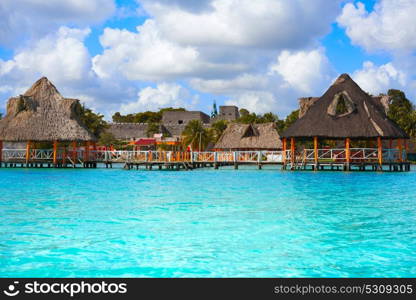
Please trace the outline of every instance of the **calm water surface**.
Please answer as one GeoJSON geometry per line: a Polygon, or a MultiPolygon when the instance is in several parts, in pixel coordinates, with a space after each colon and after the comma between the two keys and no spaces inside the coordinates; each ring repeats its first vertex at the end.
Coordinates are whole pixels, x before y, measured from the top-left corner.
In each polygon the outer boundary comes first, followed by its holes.
{"type": "Polygon", "coordinates": [[[0,277],[57,277],[76,276],[83,277],[122,276],[145,277],[293,277],[337,277],[416,276],[416,171],[405,173],[282,172],[275,170],[198,170],[190,172],[160,171],[87,170],[17,169],[0,169],[0,277]]]}

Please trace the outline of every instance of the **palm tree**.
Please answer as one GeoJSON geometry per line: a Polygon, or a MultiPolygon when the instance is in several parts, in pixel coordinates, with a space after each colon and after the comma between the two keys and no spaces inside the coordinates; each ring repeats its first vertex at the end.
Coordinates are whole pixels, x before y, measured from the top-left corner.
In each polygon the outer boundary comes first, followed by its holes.
{"type": "Polygon", "coordinates": [[[191,120],[186,126],[182,134],[183,138],[182,140],[185,147],[189,145],[191,146],[193,150],[198,149],[198,151],[203,151],[209,143],[211,139],[210,135],[207,129],[206,130],[200,120],[191,120]]]}
{"type": "Polygon", "coordinates": [[[223,133],[227,127],[227,123],[229,123],[225,120],[219,120],[213,123],[212,122],[211,130],[212,140],[215,144],[216,143],[223,133]]]}

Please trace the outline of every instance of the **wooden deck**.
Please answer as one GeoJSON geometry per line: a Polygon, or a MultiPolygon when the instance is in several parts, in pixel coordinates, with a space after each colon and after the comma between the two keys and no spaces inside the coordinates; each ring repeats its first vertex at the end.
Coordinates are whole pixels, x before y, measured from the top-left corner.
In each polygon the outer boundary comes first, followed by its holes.
{"type": "Polygon", "coordinates": [[[122,164],[125,169],[130,170],[136,169],[159,170],[165,169],[170,170],[191,170],[209,167],[217,169],[226,166],[231,166],[236,170],[242,165],[254,165],[261,170],[264,165],[282,165],[282,170],[345,171],[386,171],[397,172],[410,171],[410,164],[406,159],[406,153],[395,149],[383,149],[381,159],[377,149],[369,148],[351,148],[349,162],[344,149],[318,149],[317,153],[312,149],[305,149],[299,152],[285,151],[233,151],[211,152],[182,152],[160,151],[100,151],[79,149],[75,151],[60,149],[55,152],[51,149],[31,149],[28,153],[27,149],[5,149],[1,152],[0,167],[43,168],[74,168],[78,167],[89,168],[95,168],[101,163],[107,168],[112,168],[114,164],[122,164]]]}

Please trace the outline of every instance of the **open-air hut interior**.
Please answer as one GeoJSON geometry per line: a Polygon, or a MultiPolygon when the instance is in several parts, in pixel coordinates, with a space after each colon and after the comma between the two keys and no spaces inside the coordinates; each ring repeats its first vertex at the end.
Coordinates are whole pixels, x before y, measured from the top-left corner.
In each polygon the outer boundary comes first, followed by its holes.
{"type": "Polygon", "coordinates": [[[279,150],[283,147],[278,133],[276,127],[276,123],[248,124],[230,123],[217,142],[214,147],[214,150],[219,151],[238,151],[275,150],[279,150]]]}
{"type": "Polygon", "coordinates": [[[90,146],[90,142],[95,142],[96,138],[85,126],[81,121],[80,116],[80,101],[75,99],[64,98],[47,78],[43,77],[34,83],[31,88],[22,95],[8,99],[6,116],[0,122],[0,142],[1,150],[5,146],[12,149],[14,145],[24,143],[26,146],[26,161],[30,160],[30,150],[38,144],[43,143],[51,144],[54,153],[53,162],[56,163],[58,147],[70,144],[72,150],[76,150],[78,144],[83,143],[87,150],[90,146]]]}
{"type": "Polygon", "coordinates": [[[306,102],[310,100],[309,104],[303,103],[303,110],[299,119],[286,130],[281,135],[283,139],[283,149],[286,150],[290,141],[292,158],[294,158],[296,141],[306,141],[313,142],[314,158],[316,163],[318,159],[318,151],[320,142],[329,140],[337,142],[341,141],[345,142],[346,156],[347,163],[349,159],[351,144],[363,141],[373,143],[377,145],[379,162],[382,163],[383,140],[391,147],[395,141],[400,154],[406,146],[406,141],[409,137],[401,128],[387,117],[386,112],[386,97],[373,97],[365,92],[346,74],[342,74],[320,98],[303,98],[302,101],[306,102]]]}

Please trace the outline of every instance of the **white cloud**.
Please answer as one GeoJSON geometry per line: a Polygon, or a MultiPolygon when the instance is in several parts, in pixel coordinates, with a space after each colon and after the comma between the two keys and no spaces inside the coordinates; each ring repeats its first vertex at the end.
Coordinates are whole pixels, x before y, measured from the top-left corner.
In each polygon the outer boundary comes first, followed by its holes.
{"type": "Polygon", "coordinates": [[[310,95],[320,91],[323,86],[327,86],[334,74],[329,62],[322,49],[316,49],[308,51],[297,51],[293,52],[285,50],[278,56],[277,63],[271,65],[270,70],[271,73],[276,73],[282,76],[284,82],[291,87],[310,95]]]}
{"type": "Polygon", "coordinates": [[[103,35],[100,37],[100,41],[105,49],[103,54],[95,56],[93,60],[94,70],[99,76],[104,78],[120,74],[130,80],[151,80],[155,81],[176,78],[182,78],[196,75],[211,74],[219,72],[226,72],[224,73],[239,71],[244,69],[244,64],[228,64],[214,63],[206,61],[201,57],[200,53],[195,47],[187,46],[181,46],[174,42],[165,39],[159,30],[154,20],[147,20],[143,25],[137,27],[138,33],[125,30],[106,28],[103,35]]]}
{"type": "Polygon", "coordinates": [[[10,76],[16,78],[20,77],[20,83],[24,77],[30,80],[37,77],[44,76],[49,76],[52,80],[63,83],[74,80],[80,80],[88,76],[90,65],[90,57],[87,49],[83,43],[84,38],[89,35],[90,29],[73,29],[66,27],[62,27],[55,33],[47,36],[39,40],[33,47],[27,48],[17,53],[13,59],[0,64],[0,74],[10,76]]]}
{"type": "Polygon", "coordinates": [[[245,73],[235,78],[227,80],[225,79],[215,79],[205,80],[198,78],[190,80],[190,83],[193,88],[205,93],[222,94],[228,94],[238,92],[238,91],[253,90],[265,88],[268,84],[268,80],[265,76],[250,74],[245,73]]]}
{"type": "Polygon", "coordinates": [[[55,30],[63,25],[70,24],[84,27],[93,24],[103,21],[115,12],[115,7],[114,0],[64,0],[50,0],[46,1],[40,0],[2,0],[0,3],[0,44],[9,47],[14,43],[19,42],[24,38],[38,38],[55,30]]]}
{"type": "Polygon", "coordinates": [[[380,50],[403,51],[414,51],[416,48],[416,24],[415,20],[416,10],[416,1],[412,0],[382,0],[376,4],[372,12],[366,11],[364,4],[359,2],[355,5],[351,3],[346,4],[343,9],[342,13],[338,18],[338,23],[342,26],[346,28],[346,32],[354,44],[362,46],[369,51],[380,50]]]}
{"type": "Polygon", "coordinates": [[[388,89],[392,88],[403,89],[406,85],[407,81],[407,77],[405,73],[396,68],[393,63],[389,63],[379,66],[374,65],[372,62],[368,61],[363,63],[363,68],[354,72],[352,76],[353,78],[362,89],[374,95],[381,93],[386,93],[388,89]]]}
{"type": "Polygon", "coordinates": [[[148,110],[153,111],[166,107],[183,107],[189,109],[195,106],[199,99],[197,95],[191,95],[187,89],[177,84],[163,83],[159,83],[156,88],[151,87],[147,87],[141,90],[138,94],[138,98],[136,101],[121,105],[121,113],[125,113],[125,114],[148,110]]]}
{"type": "MultiPolygon", "coordinates": [[[[143,0],[143,4],[145,9],[156,19],[161,30],[168,38],[182,44],[188,45],[254,47],[259,48],[263,47],[270,48],[295,48],[310,44],[316,38],[330,31],[330,25],[340,9],[339,5],[340,1],[326,0],[294,0],[290,1],[282,0],[212,0],[209,4],[204,1],[204,10],[196,12],[191,9],[184,9],[185,1],[177,1],[173,2],[175,5],[170,5],[165,1],[143,0]],[[177,2],[182,4],[177,6],[177,2]]],[[[191,4],[186,4],[188,8],[191,4]]],[[[190,3],[195,1],[186,1],[190,3]]]]}
{"type": "Polygon", "coordinates": [[[278,103],[275,97],[272,93],[263,91],[250,91],[241,94],[236,97],[226,101],[226,105],[235,105],[241,108],[245,108],[252,112],[260,113],[264,113],[272,111],[276,111],[278,108],[278,103]]]}

